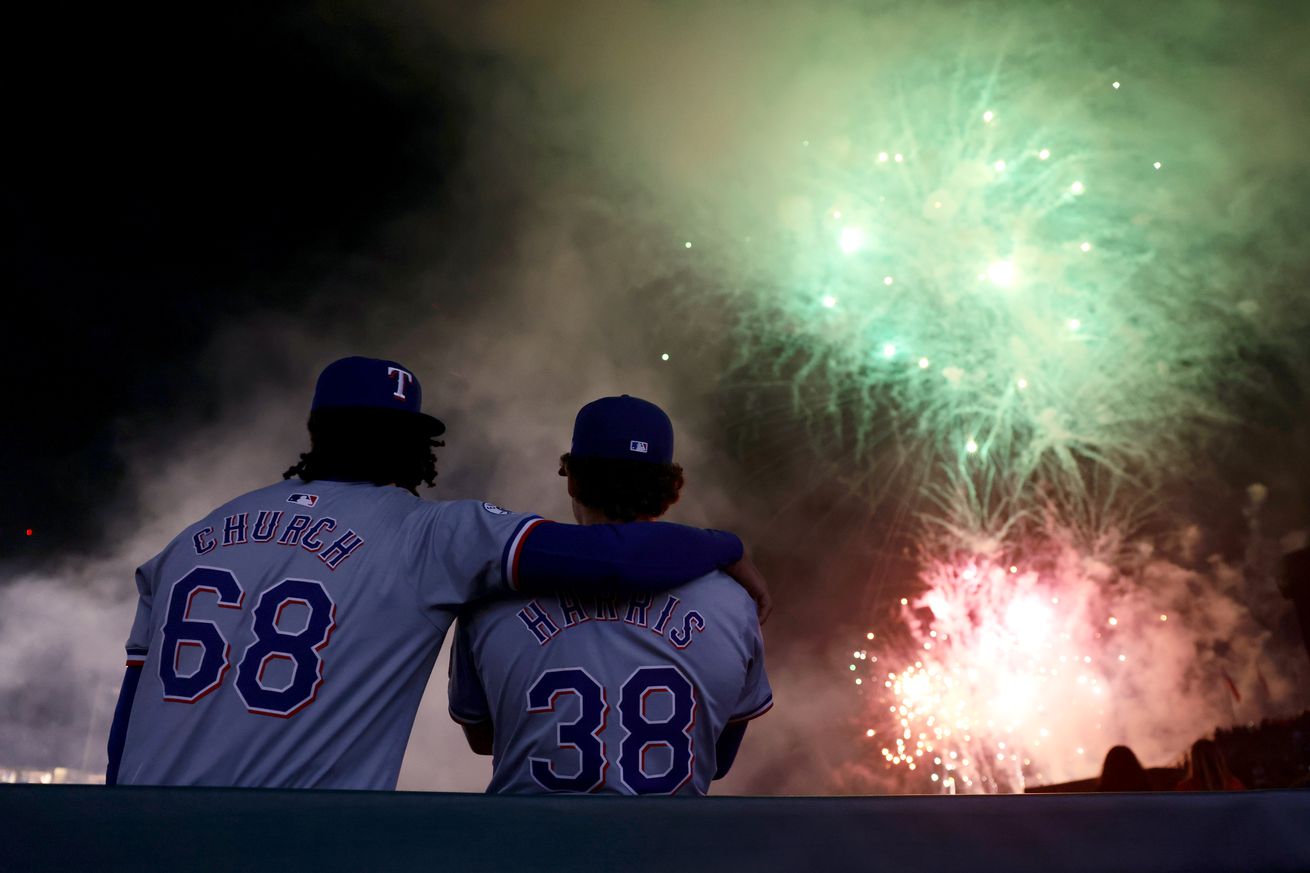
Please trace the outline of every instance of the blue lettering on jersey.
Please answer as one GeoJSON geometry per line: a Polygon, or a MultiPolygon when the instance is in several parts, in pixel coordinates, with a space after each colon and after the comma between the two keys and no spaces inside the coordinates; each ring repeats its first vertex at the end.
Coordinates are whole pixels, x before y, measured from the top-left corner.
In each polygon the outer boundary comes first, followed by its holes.
{"type": "MultiPolygon", "coordinates": [[[[621,686],[618,709],[624,736],[618,749],[618,780],[634,794],[674,794],[693,777],[695,758],[693,732],[698,702],[695,687],[681,670],[672,665],[639,667],[621,686]],[[652,719],[646,708],[653,695],[666,697],[667,716],[652,719]],[[666,753],[667,764],[648,770],[647,753],[653,750],[666,753]]],[[[570,695],[578,697],[577,719],[556,724],[556,748],[574,750],[577,754],[576,774],[570,776],[557,773],[552,758],[528,755],[528,772],[537,785],[549,792],[586,793],[602,788],[607,780],[612,749],[608,749],[602,736],[609,714],[608,690],[580,666],[545,670],[527,692],[527,714],[555,713],[559,698],[570,695]]]]}
{"type": "Polygon", "coordinates": [[[653,601],[653,594],[645,592],[640,594],[634,595],[630,598],[624,621],[629,624],[636,625],[643,628],[647,626],[648,611],[653,601]]]}
{"type": "Polygon", "coordinates": [[[196,595],[204,592],[216,595],[219,608],[240,609],[244,600],[244,593],[234,575],[228,570],[203,566],[194,568],[175,583],[170,591],[165,622],[161,630],[162,648],[159,663],[159,675],[164,693],[163,699],[171,702],[194,703],[219,687],[230,665],[230,645],[215,622],[190,617],[196,595]],[[180,671],[183,649],[200,648],[199,664],[186,673],[180,671]]]}
{"type": "Polygon", "coordinates": [[[217,545],[217,541],[207,538],[213,535],[213,527],[206,527],[195,534],[193,538],[193,544],[196,555],[203,555],[213,550],[217,545]]]}
{"type": "MultiPolygon", "coordinates": [[[[288,718],[313,702],[323,677],[322,652],[335,626],[335,604],[321,583],[313,580],[285,579],[262,594],[253,612],[253,640],[237,666],[236,688],[250,712],[288,718]],[[278,660],[291,664],[291,680],[278,687],[264,685],[266,667],[278,660]],[[285,608],[290,605],[302,606],[308,612],[303,626],[294,634],[279,626],[285,608]]],[[[221,686],[231,664],[229,642],[215,622],[190,617],[197,593],[215,593],[218,607],[241,610],[246,594],[231,570],[202,566],[194,568],[174,584],[169,595],[166,621],[162,629],[162,649],[158,668],[166,702],[194,703],[221,686]],[[182,672],[183,652],[200,649],[190,672],[182,672]]]]}
{"type": "Polygon", "coordinates": [[[564,628],[570,628],[580,623],[590,621],[591,617],[586,610],[581,597],[571,592],[558,594],[558,603],[564,619],[564,628]]]}
{"type": "MultiPolygon", "coordinates": [[[[685,649],[695,641],[695,635],[706,631],[707,623],[702,613],[694,609],[686,612],[679,625],[674,618],[681,601],[677,596],[669,595],[662,605],[655,623],[647,627],[654,596],[650,594],[632,595],[627,602],[623,622],[620,624],[615,595],[600,595],[596,597],[596,621],[613,622],[620,627],[629,626],[647,629],[663,637],[668,627],[667,640],[678,649],[685,649]]],[[[518,618],[540,646],[546,645],[558,634],[589,623],[594,619],[584,607],[582,599],[572,592],[561,592],[555,599],[564,620],[558,625],[553,616],[537,600],[533,600],[517,612],[518,618]]],[[[339,540],[324,555],[329,555],[343,541],[339,540]]],[[[350,543],[345,546],[351,550],[359,544],[350,543]]],[[[354,532],[349,532],[342,540],[348,539],[354,532]]]]}
{"type": "Polygon", "coordinates": [[[607,766],[601,735],[609,708],[603,687],[581,667],[546,670],[527,692],[528,713],[550,713],[555,711],[556,703],[561,696],[576,695],[579,700],[579,715],[575,721],[557,725],[557,745],[577,750],[579,757],[577,772],[571,776],[564,776],[556,772],[553,762],[547,758],[530,757],[529,768],[532,778],[546,791],[585,793],[596,789],[604,784],[607,766]]]}
{"type": "Polygon", "coordinates": [[[680,649],[685,649],[692,641],[692,632],[703,632],[705,625],[704,617],[698,612],[693,610],[686,613],[683,619],[683,624],[681,628],[673,627],[668,636],[674,646],[680,649]]]}
{"type": "Polygon", "coordinates": [[[536,639],[539,645],[545,645],[556,635],[561,631],[544,608],[534,599],[516,614],[536,639]]]}
{"type": "Polygon", "coordinates": [[[290,521],[278,540],[278,544],[288,546],[298,546],[302,535],[313,520],[310,515],[297,514],[290,521]]]}
{"type": "Polygon", "coordinates": [[[695,757],[692,731],[697,707],[695,688],[682,671],[673,665],[643,667],[635,671],[621,688],[619,708],[620,719],[625,735],[620,747],[619,768],[621,781],[636,794],[674,794],[692,777],[695,757]],[[666,718],[656,720],[649,718],[646,709],[652,695],[658,693],[670,695],[672,711],[666,718]],[[647,773],[646,754],[651,748],[669,749],[671,761],[664,772],[647,773]]]}
{"type": "Polygon", "coordinates": [[[668,599],[662,609],[655,623],[650,629],[653,633],[663,635],[665,627],[668,623],[673,613],[680,601],[679,598],[673,595],[669,595],[668,599]]]}
{"type": "Polygon", "coordinates": [[[251,713],[286,718],[291,717],[313,702],[323,681],[323,659],[320,653],[328,644],[335,624],[335,604],[323,585],[317,581],[288,578],[262,593],[253,612],[253,631],[255,639],[246,650],[237,668],[236,689],[251,713]],[[291,682],[283,687],[271,687],[264,684],[266,667],[276,660],[292,662],[291,682]],[[303,605],[309,610],[304,626],[294,634],[279,626],[284,609],[291,604],[303,605]]]}
{"type": "Polygon", "coordinates": [[[250,538],[255,542],[263,543],[271,541],[274,537],[283,515],[282,511],[272,511],[262,510],[257,513],[255,524],[250,538]]]}
{"type": "Polygon", "coordinates": [[[364,544],[364,540],[352,530],[348,531],[330,545],[327,549],[319,555],[320,560],[332,570],[336,570],[341,563],[364,544]]]}
{"type": "Polygon", "coordinates": [[[247,542],[248,512],[226,516],[224,523],[223,546],[227,546],[243,544],[247,542]]]}
{"type": "Polygon", "coordinates": [[[305,533],[301,541],[302,547],[311,552],[319,552],[325,544],[318,538],[319,534],[324,532],[331,533],[335,528],[336,524],[335,519],[327,516],[315,522],[305,533]]]}
{"type": "Polygon", "coordinates": [[[617,595],[611,594],[597,594],[595,598],[595,618],[599,621],[617,621],[619,617],[617,609],[617,595]]]}
{"type": "MultiPolygon", "coordinates": [[[[357,552],[365,543],[364,537],[350,528],[326,547],[322,536],[335,532],[336,519],[325,517],[315,520],[312,515],[298,514],[292,517],[278,537],[278,531],[284,515],[283,511],[259,510],[252,529],[249,523],[249,512],[230,515],[224,518],[222,541],[224,547],[255,543],[268,543],[276,540],[280,545],[301,547],[311,553],[319,554],[320,559],[329,569],[336,570],[342,562],[357,552]]],[[[213,527],[206,527],[193,534],[193,549],[197,555],[204,555],[214,550],[217,546],[213,527]]]]}

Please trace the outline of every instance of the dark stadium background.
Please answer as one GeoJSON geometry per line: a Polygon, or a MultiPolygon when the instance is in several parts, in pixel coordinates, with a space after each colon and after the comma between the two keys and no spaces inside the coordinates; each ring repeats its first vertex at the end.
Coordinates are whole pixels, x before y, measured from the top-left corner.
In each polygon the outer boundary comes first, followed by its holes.
{"type": "Polygon", "coordinates": [[[289,318],[339,322],[362,303],[353,293],[325,291],[324,274],[370,246],[379,225],[418,202],[441,202],[446,168],[458,160],[464,110],[444,86],[461,63],[445,46],[434,44],[421,79],[399,65],[385,36],[343,7],[257,4],[235,10],[190,4],[86,5],[75,9],[28,6],[6,28],[8,172],[4,195],[7,286],[3,357],[8,409],[0,436],[0,476],[7,498],[0,502],[0,555],[39,558],[94,545],[105,508],[112,506],[124,473],[117,447],[126,432],[158,426],[163,409],[178,427],[212,416],[211,373],[200,365],[200,354],[219,328],[256,310],[289,318]]]}

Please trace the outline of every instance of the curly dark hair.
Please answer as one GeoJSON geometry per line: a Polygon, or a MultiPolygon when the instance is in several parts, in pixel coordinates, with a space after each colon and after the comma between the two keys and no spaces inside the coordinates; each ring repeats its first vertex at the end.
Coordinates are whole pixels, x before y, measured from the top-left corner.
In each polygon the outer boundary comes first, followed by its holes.
{"type": "Polygon", "coordinates": [[[679,464],[658,464],[624,459],[576,458],[567,453],[560,457],[560,476],[572,476],[575,500],[617,522],[630,522],[640,518],[659,518],[678,500],[684,483],[683,470],[679,464]]]}
{"type": "Polygon", "coordinates": [[[378,485],[394,484],[416,494],[420,482],[434,487],[437,473],[434,449],[445,444],[431,436],[426,424],[412,415],[394,410],[362,408],[330,408],[312,411],[308,421],[312,449],[282,475],[285,480],[297,476],[306,483],[317,479],[343,481],[366,481],[378,485]]]}

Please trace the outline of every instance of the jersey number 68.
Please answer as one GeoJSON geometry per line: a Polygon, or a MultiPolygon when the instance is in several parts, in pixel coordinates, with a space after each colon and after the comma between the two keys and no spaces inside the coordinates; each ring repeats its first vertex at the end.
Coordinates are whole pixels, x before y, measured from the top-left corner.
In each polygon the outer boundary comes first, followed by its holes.
{"type": "MultiPolygon", "coordinates": [[[[246,648],[237,665],[235,688],[251,713],[287,718],[312,703],[322,682],[323,661],[320,655],[335,627],[335,604],[321,583],[313,580],[287,578],[261,593],[252,613],[253,642],[246,648]],[[264,685],[264,672],[277,659],[291,662],[292,680],[282,688],[264,685]],[[284,632],[279,626],[283,611],[294,604],[308,609],[304,627],[295,633],[284,632]]],[[[218,607],[241,610],[245,593],[232,571],[200,565],[173,584],[162,634],[163,645],[159,660],[159,673],[167,702],[194,703],[221,686],[231,663],[231,646],[215,622],[189,618],[194,599],[205,592],[216,595],[218,607]],[[200,648],[199,664],[191,673],[180,673],[183,649],[190,647],[200,648]]]]}

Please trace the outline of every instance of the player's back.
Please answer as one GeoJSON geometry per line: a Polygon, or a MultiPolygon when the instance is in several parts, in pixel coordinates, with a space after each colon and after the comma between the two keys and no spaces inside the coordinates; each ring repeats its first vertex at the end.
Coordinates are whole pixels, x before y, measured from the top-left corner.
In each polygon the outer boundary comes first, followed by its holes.
{"type": "Polygon", "coordinates": [[[721,573],[714,573],[661,594],[616,598],[580,598],[568,595],[496,601],[462,617],[452,653],[451,715],[468,724],[490,717],[494,725],[494,775],[488,791],[503,793],[587,792],[630,794],[706,793],[716,770],[715,743],[729,721],[746,720],[767,711],[773,700],[764,671],[762,643],[754,604],[741,588],[721,573]]]}
{"type": "Polygon", "coordinates": [[[292,480],[242,495],[189,527],[138,573],[141,602],[128,646],[129,662],[145,665],[132,709],[119,776],[120,783],[370,788],[393,788],[413,718],[455,606],[479,592],[458,589],[476,574],[476,553],[499,555],[500,531],[516,518],[492,506],[485,514],[473,502],[439,503],[425,502],[400,488],[358,483],[292,480]]]}

